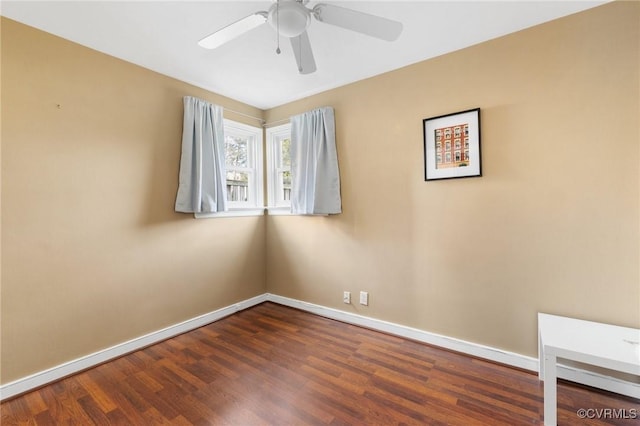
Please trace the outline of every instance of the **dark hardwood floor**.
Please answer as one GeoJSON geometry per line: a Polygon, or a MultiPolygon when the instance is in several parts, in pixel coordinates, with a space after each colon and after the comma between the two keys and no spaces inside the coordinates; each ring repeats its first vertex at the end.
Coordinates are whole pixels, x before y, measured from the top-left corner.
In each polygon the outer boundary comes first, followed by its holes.
{"type": "MultiPolygon", "coordinates": [[[[541,425],[543,409],[543,387],[537,375],[400,338],[327,319],[272,303],[264,303],[209,325],[123,357],[2,403],[1,407],[2,425],[30,424],[45,425],[145,425],[160,424],[183,425],[397,425],[541,425]]],[[[640,401],[561,381],[558,391],[558,425],[639,425],[640,420],[627,418],[640,413],[640,401]],[[612,409],[599,419],[580,419],[576,412],[580,409],[612,409]]]]}

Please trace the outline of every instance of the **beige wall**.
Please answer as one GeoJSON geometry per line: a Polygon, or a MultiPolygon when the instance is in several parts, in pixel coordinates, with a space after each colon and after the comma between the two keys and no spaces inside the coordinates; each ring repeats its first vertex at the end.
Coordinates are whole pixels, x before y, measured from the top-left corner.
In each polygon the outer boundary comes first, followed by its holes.
{"type": "Polygon", "coordinates": [[[5,19],[2,22],[2,383],[13,380],[265,292],[264,218],[228,218],[213,220],[193,220],[193,216],[173,212],[176,195],[182,125],[182,96],[191,94],[251,115],[262,115],[262,111],[216,95],[5,19]]]}
{"type": "Polygon", "coordinates": [[[335,107],[344,214],[331,217],[281,217],[198,220],[173,212],[178,170],[183,95],[195,95],[254,116],[263,112],[7,20],[2,19],[2,384],[266,291],[513,351],[536,356],[536,312],[542,311],[639,327],[640,323],[640,174],[639,4],[618,2],[267,111],[263,116],[270,122],[323,104],[335,107]],[[483,178],[423,182],[422,118],[476,107],[482,108],[483,178]],[[370,307],[341,304],[343,290],[370,292],[370,307]]]}
{"type": "Polygon", "coordinates": [[[344,214],[330,218],[269,217],[267,224],[267,288],[273,293],[353,312],[536,357],[536,315],[538,311],[640,327],[639,224],[640,2],[610,4],[267,111],[268,122],[325,104],[335,107],[344,214]],[[483,178],[423,182],[422,119],[476,107],[481,107],[483,178]],[[370,307],[348,306],[341,303],[342,290],[370,292],[370,307]]]}

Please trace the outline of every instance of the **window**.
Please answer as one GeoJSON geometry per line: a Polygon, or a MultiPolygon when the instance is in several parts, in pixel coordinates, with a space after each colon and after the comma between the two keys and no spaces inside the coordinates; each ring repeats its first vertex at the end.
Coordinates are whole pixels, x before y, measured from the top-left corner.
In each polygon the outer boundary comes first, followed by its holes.
{"type": "Polygon", "coordinates": [[[224,124],[227,197],[229,209],[254,208],[263,208],[262,143],[262,129],[225,119],[224,124]]]}
{"type": "Polygon", "coordinates": [[[291,124],[287,124],[275,127],[268,128],[266,132],[267,138],[267,159],[268,207],[290,207],[291,181],[291,167],[290,146],[291,124]]]}

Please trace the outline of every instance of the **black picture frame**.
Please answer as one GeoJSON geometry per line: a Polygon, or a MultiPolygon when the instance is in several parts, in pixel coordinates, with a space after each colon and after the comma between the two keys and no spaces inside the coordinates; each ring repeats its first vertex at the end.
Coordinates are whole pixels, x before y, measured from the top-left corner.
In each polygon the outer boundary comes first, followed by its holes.
{"type": "Polygon", "coordinates": [[[424,119],[423,125],[425,181],[461,178],[482,176],[481,153],[480,108],[462,111],[424,119]]]}

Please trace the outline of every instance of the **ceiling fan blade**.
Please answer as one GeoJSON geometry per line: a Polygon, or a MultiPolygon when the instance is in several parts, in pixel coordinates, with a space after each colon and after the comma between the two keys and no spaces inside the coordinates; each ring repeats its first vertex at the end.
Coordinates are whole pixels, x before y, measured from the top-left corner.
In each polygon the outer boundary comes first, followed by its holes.
{"type": "Polygon", "coordinates": [[[318,21],[361,33],[381,39],[389,41],[394,41],[398,38],[402,31],[403,27],[402,23],[385,18],[337,6],[320,3],[313,8],[313,13],[318,21]]]}
{"type": "Polygon", "coordinates": [[[219,30],[200,40],[197,44],[204,48],[211,49],[216,48],[261,25],[267,21],[267,12],[258,12],[257,13],[250,15],[235,22],[219,30]]]}
{"type": "Polygon", "coordinates": [[[309,74],[315,72],[317,68],[316,67],[315,61],[307,32],[306,31],[296,37],[290,38],[291,44],[296,60],[300,74],[309,74]]]}

